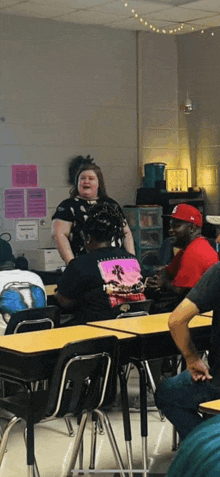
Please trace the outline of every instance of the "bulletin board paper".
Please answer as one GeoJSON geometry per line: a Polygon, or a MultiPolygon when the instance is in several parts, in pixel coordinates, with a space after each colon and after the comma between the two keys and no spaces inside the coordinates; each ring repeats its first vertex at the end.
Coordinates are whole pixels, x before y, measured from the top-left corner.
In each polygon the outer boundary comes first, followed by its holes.
{"type": "Polygon", "coordinates": [[[32,164],[18,164],[16,165],[12,165],[12,186],[15,187],[37,187],[38,185],[38,168],[36,165],[32,164]]]}
{"type": "Polygon", "coordinates": [[[36,217],[41,218],[39,217],[44,217],[47,215],[46,204],[46,189],[42,189],[38,188],[40,189],[27,189],[27,217],[36,217]]]}
{"type": "Polygon", "coordinates": [[[15,231],[16,235],[16,241],[34,240],[38,240],[38,221],[16,221],[15,231]]]}
{"type": "Polygon", "coordinates": [[[18,189],[6,189],[5,192],[5,217],[6,219],[17,218],[24,218],[25,216],[25,209],[24,194],[24,190],[18,189]]]}

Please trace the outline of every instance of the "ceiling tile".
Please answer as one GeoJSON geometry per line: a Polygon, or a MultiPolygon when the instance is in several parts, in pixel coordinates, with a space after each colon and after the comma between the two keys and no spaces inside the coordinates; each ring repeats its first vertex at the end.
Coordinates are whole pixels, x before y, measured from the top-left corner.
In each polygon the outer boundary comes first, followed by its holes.
{"type": "Polygon", "coordinates": [[[93,9],[91,10],[79,10],[72,13],[70,12],[69,14],[60,16],[58,20],[67,21],[72,21],[81,23],[102,24],[107,24],[117,20],[118,16],[117,14],[111,14],[109,13],[108,15],[101,12],[94,12],[93,9]]]}
{"type": "Polygon", "coordinates": [[[162,12],[153,13],[151,16],[152,19],[165,20],[169,20],[179,22],[184,22],[194,20],[211,16],[213,16],[213,13],[209,12],[201,12],[197,10],[178,8],[178,9],[174,7],[162,12]]]}
{"type": "Polygon", "coordinates": [[[220,11],[220,0],[200,0],[196,1],[184,0],[127,0],[128,8],[124,7],[125,0],[26,0],[0,0],[1,4],[0,9],[1,13],[5,13],[23,16],[52,19],[65,22],[106,25],[113,26],[117,28],[136,30],[149,30],[140,21],[140,17],[152,24],[157,28],[166,28],[175,29],[180,23],[185,23],[186,27],[180,33],[184,33],[194,26],[195,29],[216,27],[220,25],[219,17],[220,11]],[[133,17],[132,8],[138,13],[139,19],[133,17]]]}
{"type": "Polygon", "coordinates": [[[182,7],[185,8],[185,7],[191,9],[191,8],[196,10],[213,11],[220,12],[220,0],[197,0],[199,1],[194,1],[190,3],[185,6],[182,7]]]}
{"type": "Polygon", "coordinates": [[[8,13],[13,14],[13,13],[22,15],[27,16],[46,18],[52,18],[58,15],[64,14],[64,13],[68,14],[72,10],[68,4],[64,2],[54,2],[53,9],[49,3],[50,2],[45,2],[44,4],[40,4],[36,2],[32,3],[33,2],[23,2],[4,9],[4,13],[8,13]]]}

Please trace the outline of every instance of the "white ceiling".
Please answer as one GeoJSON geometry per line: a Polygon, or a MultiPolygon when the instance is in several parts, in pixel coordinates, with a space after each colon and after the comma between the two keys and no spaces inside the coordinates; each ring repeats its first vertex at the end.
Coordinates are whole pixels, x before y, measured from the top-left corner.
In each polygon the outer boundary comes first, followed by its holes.
{"type": "Polygon", "coordinates": [[[115,28],[133,30],[142,30],[160,33],[164,30],[168,33],[187,33],[198,30],[206,30],[211,28],[213,33],[215,27],[220,26],[220,0],[196,0],[192,1],[188,0],[119,0],[0,0],[0,12],[8,14],[18,15],[39,18],[43,18],[74,23],[97,25],[103,25],[115,28]]]}

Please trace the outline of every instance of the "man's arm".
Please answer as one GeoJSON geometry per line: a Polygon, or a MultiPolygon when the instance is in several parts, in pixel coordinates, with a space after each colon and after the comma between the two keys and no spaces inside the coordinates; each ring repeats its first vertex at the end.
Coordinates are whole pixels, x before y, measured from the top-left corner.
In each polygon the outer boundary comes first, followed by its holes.
{"type": "Polygon", "coordinates": [[[75,303],[75,301],[73,298],[72,300],[63,296],[57,291],[56,291],[54,295],[57,300],[61,306],[61,307],[66,308],[73,308],[75,303]]]}
{"type": "Polygon", "coordinates": [[[173,285],[172,283],[173,277],[171,277],[166,267],[165,267],[161,269],[159,273],[157,283],[158,281],[158,287],[166,289],[179,296],[184,295],[189,291],[189,288],[183,287],[178,287],[173,285]]]}
{"type": "Polygon", "coordinates": [[[195,347],[193,342],[192,342],[188,325],[191,320],[195,315],[199,313],[199,309],[194,303],[187,298],[185,298],[171,314],[168,323],[173,339],[183,355],[186,361],[187,368],[191,375],[193,380],[196,381],[200,380],[203,381],[212,379],[212,377],[209,373],[209,370],[205,363],[200,359],[199,354],[195,347]]]}
{"type": "Polygon", "coordinates": [[[170,275],[166,267],[162,267],[158,273],[158,274],[151,278],[147,281],[147,286],[152,289],[156,290],[164,289],[168,290],[172,293],[180,297],[180,298],[184,296],[188,293],[189,289],[190,288],[182,287],[177,287],[172,284],[173,277],[170,275]]]}

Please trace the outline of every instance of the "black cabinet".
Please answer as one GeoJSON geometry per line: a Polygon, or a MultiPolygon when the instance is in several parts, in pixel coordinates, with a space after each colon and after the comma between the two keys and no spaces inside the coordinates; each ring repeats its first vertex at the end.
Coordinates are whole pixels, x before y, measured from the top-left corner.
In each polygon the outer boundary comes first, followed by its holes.
{"type": "MultiPolygon", "coordinates": [[[[203,218],[205,213],[204,206],[204,193],[202,189],[198,192],[194,191],[184,192],[169,192],[163,191],[159,189],[153,188],[138,188],[136,195],[136,206],[147,205],[158,205],[162,206],[163,210],[163,214],[170,214],[175,206],[181,203],[186,203],[195,207],[199,209],[203,216],[203,218]]],[[[163,224],[163,238],[168,237],[169,219],[165,217],[163,224]]]]}

